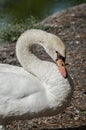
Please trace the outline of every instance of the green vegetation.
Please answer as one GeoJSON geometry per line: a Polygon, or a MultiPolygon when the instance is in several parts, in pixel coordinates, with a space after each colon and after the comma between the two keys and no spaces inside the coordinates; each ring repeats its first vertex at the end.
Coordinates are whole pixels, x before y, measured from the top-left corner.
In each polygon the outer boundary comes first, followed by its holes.
{"type": "Polygon", "coordinates": [[[5,40],[3,41],[15,42],[17,40],[21,33],[23,33],[25,30],[33,28],[40,29],[44,30],[44,27],[40,25],[37,25],[38,20],[37,20],[33,17],[31,17],[31,18],[24,22],[20,23],[12,24],[8,24],[6,28],[5,30],[4,28],[4,32],[3,30],[0,35],[0,39],[5,40]]]}
{"type": "Polygon", "coordinates": [[[80,110],[80,114],[86,115],[86,110],[82,110],[81,112],[80,110]]]}

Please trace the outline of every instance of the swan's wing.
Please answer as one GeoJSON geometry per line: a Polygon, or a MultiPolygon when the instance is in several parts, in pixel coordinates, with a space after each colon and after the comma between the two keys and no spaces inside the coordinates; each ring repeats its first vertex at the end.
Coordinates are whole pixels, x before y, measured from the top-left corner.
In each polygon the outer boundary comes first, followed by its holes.
{"type": "Polygon", "coordinates": [[[27,72],[21,67],[11,65],[5,64],[0,64],[0,72],[8,72],[12,73],[10,72],[15,73],[21,75],[27,75],[27,72]]]}
{"type": "Polygon", "coordinates": [[[16,67],[8,65],[4,66],[0,66],[1,70],[0,71],[0,97],[1,95],[4,96],[8,96],[6,97],[10,98],[10,96],[15,99],[18,98],[25,96],[28,96],[32,94],[37,91],[40,91],[42,85],[40,81],[34,76],[31,74],[26,72],[20,67],[16,67]]]}
{"type": "Polygon", "coordinates": [[[19,68],[13,66],[5,65],[0,65],[0,119],[7,117],[17,116],[21,116],[28,113],[29,115],[27,116],[30,116],[32,112],[32,116],[33,114],[33,112],[38,112],[45,109],[47,106],[48,108],[48,100],[46,94],[45,88],[39,80],[35,77],[29,73],[23,75],[23,71],[19,71],[21,70],[20,66],[19,68]],[[11,73],[10,71],[11,69],[11,73]]]}
{"type": "Polygon", "coordinates": [[[0,94],[1,94],[5,93],[4,97],[5,96],[8,96],[5,94],[8,94],[8,95],[13,97],[14,98],[21,97],[25,95],[29,95],[41,89],[41,85],[42,85],[40,81],[34,76],[30,73],[27,72],[21,67],[14,66],[5,64],[0,64],[0,94]],[[17,91],[18,90],[20,91],[17,91]]]}

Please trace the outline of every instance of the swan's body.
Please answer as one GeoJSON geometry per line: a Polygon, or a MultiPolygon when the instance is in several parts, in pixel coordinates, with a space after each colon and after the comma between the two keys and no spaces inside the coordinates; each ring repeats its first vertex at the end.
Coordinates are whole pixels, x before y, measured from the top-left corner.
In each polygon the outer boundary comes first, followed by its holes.
{"type": "Polygon", "coordinates": [[[72,94],[72,84],[70,83],[70,79],[69,75],[68,78],[64,78],[61,74],[56,64],[52,62],[50,62],[43,60],[38,59],[30,50],[30,47],[34,44],[39,44],[45,48],[46,52],[50,55],[53,60],[55,60],[56,56],[57,55],[53,54],[52,45],[54,46],[58,46],[58,50],[62,56],[65,56],[65,48],[62,42],[58,37],[56,40],[56,36],[45,32],[40,30],[30,30],[22,34],[17,43],[16,51],[19,61],[24,68],[20,67],[12,66],[10,65],[0,64],[0,120],[1,124],[3,124],[8,121],[16,119],[30,119],[35,117],[48,116],[57,114],[64,110],[70,101],[72,94]],[[56,42],[57,39],[57,44],[56,42]]]}

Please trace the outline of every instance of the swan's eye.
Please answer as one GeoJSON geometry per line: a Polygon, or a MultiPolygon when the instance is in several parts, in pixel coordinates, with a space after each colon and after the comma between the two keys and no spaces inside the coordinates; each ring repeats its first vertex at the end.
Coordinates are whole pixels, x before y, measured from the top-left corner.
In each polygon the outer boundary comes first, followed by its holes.
{"type": "Polygon", "coordinates": [[[65,57],[64,57],[57,51],[56,50],[57,55],[57,59],[55,60],[60,59],[62,59],[65,63],[65,57]]]}
{"type": "Polygon", "coordinates": [[[58,53],[58,51],[55,52],[58,53]]]}

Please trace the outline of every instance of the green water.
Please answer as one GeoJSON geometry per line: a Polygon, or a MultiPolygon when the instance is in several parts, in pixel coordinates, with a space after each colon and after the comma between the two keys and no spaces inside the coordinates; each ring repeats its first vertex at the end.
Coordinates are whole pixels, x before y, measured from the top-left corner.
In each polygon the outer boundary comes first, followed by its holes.
{"type": "Polygon", "coordinates": [[[57,11],[60,11],[66,8],[86,2],[86,0],[0,0],[0,31],[4,31],[3,30],[6,26],[6,25],[10,23],[10,24],[15,23],[13,24],[17,23],[21,23],[20,22],[25,20],[29,18],[30,16],[34,16],[34,17],[39,19],[41,20],[48,16],[48,15],[52,14],[57,11]]]}

